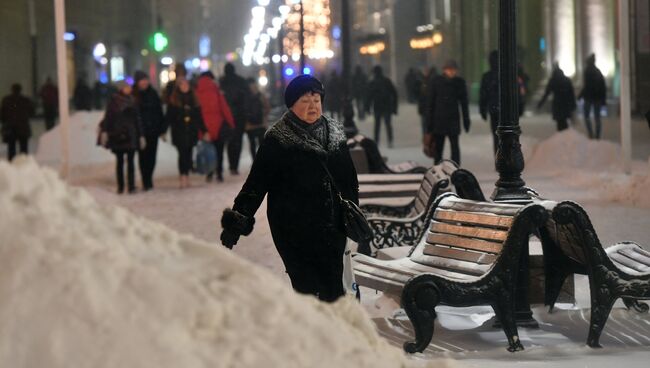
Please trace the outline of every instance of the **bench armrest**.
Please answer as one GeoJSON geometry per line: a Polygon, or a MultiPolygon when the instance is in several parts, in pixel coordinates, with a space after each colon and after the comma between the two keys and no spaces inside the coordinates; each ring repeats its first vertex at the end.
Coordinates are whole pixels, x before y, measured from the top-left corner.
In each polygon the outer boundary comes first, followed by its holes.
{"type": "Polygon", "coordinates": [[[372,203],[361,205],[360,208],[367,216],[378,217],[396,217],[398,218],[407,216],[411,210],[414,203],[413,199],[408,204],[399,206],[400,205],[388,205],[372,203]]]}
{"type": "Polygon", "coordinates": [[[371,217],[367,220],[373,231],[373,237],[370,244],[373,255],[377,249],[400,246],[412,246],[417,245],[421,238],[423,233],[426,229],[425,218],[425,213],[413,217],[407,218],[371,217]]]}

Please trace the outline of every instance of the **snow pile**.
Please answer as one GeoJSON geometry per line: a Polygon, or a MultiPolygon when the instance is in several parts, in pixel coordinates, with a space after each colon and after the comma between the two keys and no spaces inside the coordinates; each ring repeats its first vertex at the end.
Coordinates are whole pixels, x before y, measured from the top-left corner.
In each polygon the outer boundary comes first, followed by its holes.
{"type": "MultiPolygon", "coordinates": [[[[84,190],[67,187],[52,170],[40,168],[32,159],[21,157],[11,165],[0,161],[0,329],[0,367],[141,367],[410,367],[424,364],[409,359],[378,336],[373,325],[363,310],[354,300],[346,299],[332,305],[321,304],[311,297],[299,296],[274,276],[224,249],[175,232],[162,225],[135,216],[120,208],[99,205],[84,190]]],[[[448,366],[446,362],[435,362],[427,366],[448,366]]]]}
{"type": "Polygon", "coordinates": [[[646,194],[650,185],[650,162],[633,162],[631,176],[624,173],[620,146],[612,142],[600,140],[591,140],[582,134],[573,129],[568,129],[553,135],[548,139],[540,143],[534,148],[532,156],[526,163],[526,174],[538,174],[555,176],[570,186],[578,187],[588,191],[594,191],[600,199],[619,202],[633,206],[650,208],[650,197],[646,194]]]}

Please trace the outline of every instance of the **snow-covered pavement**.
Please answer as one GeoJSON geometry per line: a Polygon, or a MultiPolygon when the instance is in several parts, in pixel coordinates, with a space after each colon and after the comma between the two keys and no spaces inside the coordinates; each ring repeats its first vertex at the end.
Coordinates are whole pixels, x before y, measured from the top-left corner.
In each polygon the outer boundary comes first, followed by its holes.
{"type": "MultiPolygon", "coordinates": [[[[588,313],[588,297],[584,278],[576,278],[578,304],[549,315],[541,307],[534,310],[542,326],[539,330],[520,330],[526,351],[512,355],[506,352],[504,332],[492,328],[490,322],[480,324],[491,316],[482,308],[468,310],[442,309],[432,344],[425,353],[416,355],[414,359],[428,359],[444,355],[460,360],[469,366],[486,367],[572,367],[576,366],[607,367],[623,362],[628,367],[645,367],[650,356],[650,315],[640,316],[622,309],[614,309],[601,340],[606,349],[596,350],[585,348],[588,313]]],[[[565,132],[562,137],[549,139],[554,133],[554,124],[546,114],[522,119],[522,147],[529,165],[523,174],[524,180],[544,197],[555,200],[574,200],[583,205],[589,214],[602,243],[606,245],[623,240],[635,241],[650,249],[650,196],[644,195],[649,187],[650,163],[650,132],[643,121],[634,121],[634,176],[622,174],[619,163],[607,156],[595,156],[579,133],[583,128],[579,125],[576,131],[565,132]],[[567,145],[564,156],[552,156],[563,145],[567,145]],[[583,161],[567,158],[581,155],[587,156],[583,161]],[[545,165],[552,160],[557,163],[553,169],[545,165]]],[[[162,143],[155,181],[156,189],[150,192],[119,196],[115,194],[112,159],[108,154],[104,160],[94,160],[92,165],[82,165],[73,169],[69,182],[85,188],[101,203],[116,204],[146,218],[163,223],[175,230],[193,235],[219,247],[220,215],[223,209],[230,206],[251,164],[246,145],[240,176],[226,175],[223,183],[206,183],[202,177],[192,177],[193,187],[184,191],[177,188],[175,152],[170,145],[162,143]]],[[[474,172],[486,193],[490,193],[496,180],[488,125],[474,113],[471,133],[461,135],[462,166],[474,172]]],[[[288,283],[280,259],[273,246],[263,205],[257,215],[257,225],[252,235],[241,239],[233,252],[270,270],[274,274],[288,283]]],[[[381,149],[391,163],[410,160],[426,165],[431,164],[420,151],[419,119],[412,105],[403,105],[395,122],[396,140],[395,149],[388,149],[382,144],[381,149]]],[[[394,318],[385,301],[370,293],[365,293],[363,303],[375,319],[381,335],[398,348],[411,333],[409,322],[402,317],[394,318]]],[[[617,124],[606,118],[604,126],[605,139],[617,140],[617,124]]],[[[80,149],[80,161],[97,149],[92,142],[80,149]]],[[[370,118],[358,124],[362,132],[369,134],[373,130],[370,118]]]]}

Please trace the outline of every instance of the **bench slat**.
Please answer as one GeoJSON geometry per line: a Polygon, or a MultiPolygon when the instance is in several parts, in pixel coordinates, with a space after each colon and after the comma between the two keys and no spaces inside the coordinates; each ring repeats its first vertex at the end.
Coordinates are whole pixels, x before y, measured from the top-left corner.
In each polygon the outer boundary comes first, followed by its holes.
{"type": "Polygon", "coordinates": [[[360,185],[359,192],[359,197],[362,198],[391,197],[411,197],[415,196],[419,188],[419,183],[408,183],[406,184],[394,184],[376,185],[374,184],[360,185]]]}
{"type": "Polygon", "coordinates": [[[621,253],[616,252],[608,255],[614,262],[622,265],[626,267],[634,270],[637,272],[644,273],[650,271],[650,267],[647,266],[632,259],[621,253]]]}
{"type": "Polygon", "coordinates": [[[468,238],[452,235],[432,233],[427,234],[427,243],[432,244],[438,244],[467,249],[489,253],[493,253],[496,254],[500,252],[502,248],[502,243],[498,243],[484,240],[468,238]]]}
{"type": "Polygon", "coordinates": [[[423,178],[423,174],[398,174],[400,175],[392,174],[359,174],[357,177],[360,185],[365,184],[375,184],[379,185],[390,184],[401,184],[414,183],[419,184],[423,178]]]}
{"type": "Polygon", "coordinates": [[[400,295],[403,287],[404,283],[397,282],[381,278],[355,269],[355,279],[358,285],[365,286],[372,289],[382,291],[385,293],[391,294],[400,295]]]}
{"type": "Polygon", "coordinates": [[[477,264],[486,265],[494,263],[497,258],[497,256],[490,254],[457,249],[444,246],[440,246],[429,244],[424,244],[423,255],[437,256],[460,260],[477,263],[477,264]]]}
{"type": "Polygon", "coordinates": [[[646,266],[650,267],[650,254],[648,254],[641,249],[634,247],[636,248],[618,250],[620,254],[621,253],[634,260],[646,266]]]}
{"type": "Polygon", "coordinates": [[[507,216],[511,217],[516,215],[518,211],[522,208],[520,205],[506,204],[487,202],[478,203],[475,201],[456,198],[451,198],[448,200],[444,201],[440,204],[440,208],[466,212],[472,212],[483,213],[493,215],[507,216]]]}
{"type": "Polygon", "coordinates": [[[423,273],[429,273],[438,275],[453,280],[464,280],[475,279],[476,275],[460,272],[456,272],[449,270],[438,269],[415,262],[408,258],[389,261],[382,261],[370,257],[358,255],[354,257],[355,264],[354,269],[356,273],[357,270],[376,275],[384,275],[393,280],[398,280],[404,277],[410,278],[412,276],[423,273]]]}
{"type": "Polygon", "coordinates": [[[434,219],[445,222],[455,222],[479,225],[484,225],[502,228],[509,229],[512,224],[513,218],[509,216],[491,215],[490,214],[476,213],[459,212],[452,210],[438,208],[434,215],[434,219]]]}
{"type": "Polygon", "coordinates": [[[506,240],[507,236],[507,231],[470,226],[464,226],[456,225],[434,221],[431,221],[430,231],[438,233],[443,233],[483,239],[489,240],[500,241],[502,242],[506,240]]]}
{"type": "Polygon", "coordinates": [[[411,258],[414,263],[416,263],[439,270],[443,270],[457,273],[466,274],[479,277],[485,274],[491,267],[491,265],[481,265],[476,263],[445,257],[434,256],[422,254],[423,255],[412,256],[411,258]]]}

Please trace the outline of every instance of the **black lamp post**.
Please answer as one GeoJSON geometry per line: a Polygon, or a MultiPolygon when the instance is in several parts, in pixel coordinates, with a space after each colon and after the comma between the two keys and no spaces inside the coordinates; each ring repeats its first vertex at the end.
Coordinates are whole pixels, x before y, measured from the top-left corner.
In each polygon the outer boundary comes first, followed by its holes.
{"type": "Polygon", "coordinates": [[[358,129],[354,121],[354,112],[352,104],[351,93],[351,45],[350,34],[351,26],[350,17],[349,0],[341,0],[342,12],[341,40],[342,60],[342,77],[344,82],[343,85],[343,113],[344,121],[343,123],[345,132],[348,137],[352,137],[358,133],[358,129]]]}
{"type": "MultiPolygon", "coordinates": [[[[524,161],[519,138],[521,131],[519,126],[517,68],[516,25],[516,0],[500,0],[499,17],[499,83],[500,105],[497,133],[499,140],[495,163],[499,176],[492,198],[495,202],[527,203],[532,200],[521,176],[524,166],[524,161]]],[[[516,309],[517,324],[521,326],[538,327],[537,322],[533,319],[528,300],[529,262],[529,245],[525,243],[521,253],[520,267],[518,278],[516,309]]]]}

